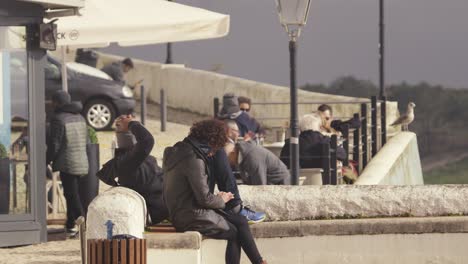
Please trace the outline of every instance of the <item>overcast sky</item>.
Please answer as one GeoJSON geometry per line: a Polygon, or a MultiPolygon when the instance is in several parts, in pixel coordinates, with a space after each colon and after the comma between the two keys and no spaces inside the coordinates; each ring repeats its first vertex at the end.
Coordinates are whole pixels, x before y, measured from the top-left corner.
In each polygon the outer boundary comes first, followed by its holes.
{"type": "MultiPolygon", "coordinates": [[[[468,0],[386,0],[387,46],[387,83],[397,83],[403,81],[414,83],[426,81],[432,84],[442,84],[447,86],[468,88],[468,0]]],[[[208,70],[217,69],[222,73],[258,81],[287,86],[289,78],[288,38],[279,23],[274,0],[177,0],[177,2],[199,7],[231,15],[231,28],[228,36],[221,39],[197,41],[175,44],[173,50],[174,62],[185,64],[189,67],[208,70]]],[[[339,76],[350,75],[378,82],[378,0],[313,0],[308,22],[299,40],[298,61],[298,80],[300,84],[308,83],[327,83],[339,76]]],[[[122,48],[115,45],[105,49],[109,52],[148,60],[165,61],[165,45],[122,48]]]]}

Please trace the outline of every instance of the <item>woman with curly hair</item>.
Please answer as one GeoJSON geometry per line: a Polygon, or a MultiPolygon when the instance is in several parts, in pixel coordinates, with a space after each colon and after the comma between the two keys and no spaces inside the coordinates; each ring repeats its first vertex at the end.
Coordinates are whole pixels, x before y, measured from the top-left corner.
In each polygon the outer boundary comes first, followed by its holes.
{"type": "Polygon", "coordinates": [[[220,192],[215,195],[210,192],[208,183],[213,167],[213,156],[216,152],[224,147],[228,140],[226,128],[223,121],[214,120],[206,120],[196,123],[192,126],[188,137],[165,150],[163,159],[164,181],[164,196],[170,215],[170,219],[178,232],[197,231],[203,235],[216,239],[228,240],[225,257],[226,263],[240,264],[241,247],[252,263],[258,264],[267,263],[262,258],[258,250],[252,235],[246,218],[238,214],[228,214],[223,211],[227,202],[235,197],[231,192],[220,192]]]}

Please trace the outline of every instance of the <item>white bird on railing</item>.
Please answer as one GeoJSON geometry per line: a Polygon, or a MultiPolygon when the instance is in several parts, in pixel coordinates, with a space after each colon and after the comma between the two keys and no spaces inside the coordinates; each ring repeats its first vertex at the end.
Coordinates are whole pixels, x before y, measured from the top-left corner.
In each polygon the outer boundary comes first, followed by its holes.
{"type": "Polygon", "coordinates": [[[414,112],[414,108],[416,107],[415,103],[411,102],[408,104],[407,111],[407,112],[399,117],[396,121],[395,121],[390,125],[393,126],[402,125],[402,130],[404,131],[408,131],[408,125],[413,122],[413,121],[415,117],[414,112]]]}

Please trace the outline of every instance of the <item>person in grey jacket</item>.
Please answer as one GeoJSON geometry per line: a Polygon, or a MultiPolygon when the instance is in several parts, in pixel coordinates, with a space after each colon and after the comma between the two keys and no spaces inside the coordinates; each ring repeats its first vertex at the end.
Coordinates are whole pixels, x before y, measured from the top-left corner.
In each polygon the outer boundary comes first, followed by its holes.
{"type": "Polygon", "coordinates": [[[281,185],[290,184],[290,179],[291,177],[289,171],[283,162],[269,150],[257,145],[251,141],[246,142],[239,142],[235,145],[231,143],[225,148],[229,153],[230,164],[233,168],[238,166],[241,177],[244,183],[248,185],[281,185]]]}
{"type": "Polygon", "coordinates": [[[197,231],[203,235],[216,239],[223,239],[228,240],[225,257],[226,263],[240,264],[241,247],[252,263],[265,263],[259,253],[252,235],[246,218],[239,214],[229,214],[223,211],[227,202],[235,197],[231,192],[220,192],[216,194],[210,193],[208,181],[213,171],[213,157],[216,152],[224,147],[227,141],[227,137],[224,122],[217,120],[204,120],[193,125],[187,138],[171,147],[165,148],[163,160],[164,182],[164,198],[169,211],[170,220],[178,232],[197,231]]]}
{"type": "MultiPolygon", "coordinates": [[[[134,64],[132,60],[129,58],[125,58],[124,60],[120,61],[113,62],[105,65],[101,70],[109,75],[113,80],[122,84],[126,84],[126,82],[123,75],[129,72],[134,68],[134,64]]],[[[133,89],[141,83],[141,80],[133,85],[129,85],[129,87],[133,89]]]]}
{"type": "Polygon", "coordinates": [[[71,102],[70,96],[67,92],[59,90],[53,95],[52,100],[55,110],[50,123],[50,130],[47,142],[47,149],[46,158],[48,164],[52,163],[52,167],[55,172],[59,170],[67,206],[67,215],[66,228],[69,235],[76,235],[75,221],[78,217],[83,215],[83,207],[80,200],[79,193],[79,178],[88,174],[88,159],[86,150],[86,146],[89,140],[86,122],[80,114],[82,107],[80,102],[71,102]]]}

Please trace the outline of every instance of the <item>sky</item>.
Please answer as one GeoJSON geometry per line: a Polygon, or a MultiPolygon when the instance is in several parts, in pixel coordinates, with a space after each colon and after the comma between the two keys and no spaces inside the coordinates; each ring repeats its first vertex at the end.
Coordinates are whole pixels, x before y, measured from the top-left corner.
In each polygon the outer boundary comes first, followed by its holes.
{"type": "MultiPolygon", "coordinates": [[[[422,81],[454,88],[468,88],[468,0],[385,0],[386,30],[386,84],[393,84],[402,82],[417,83],[422,81]]],[[[178,43],[173,44],[173,58],[176,63],[184,64],[188,67],[206,70],[215,70],[221,73],[257,81],[287,86],[289,82],[289,69],[288,38],[278,19],[274,0],[177,0],[177,2],[231,15],[231,26],[229,35],[225,38],[178,43]]],[[[312,83],[328,83],[340,76],[351,75],[378,83],[378,0],[313,0],[308,21],[298,41],[298,58],[297,71],[299,84],[312,83]]],[[[113,45],[103,51],[153,61],[165,62],[165,45],[155,45],[125,48],[113,45]]]]}

